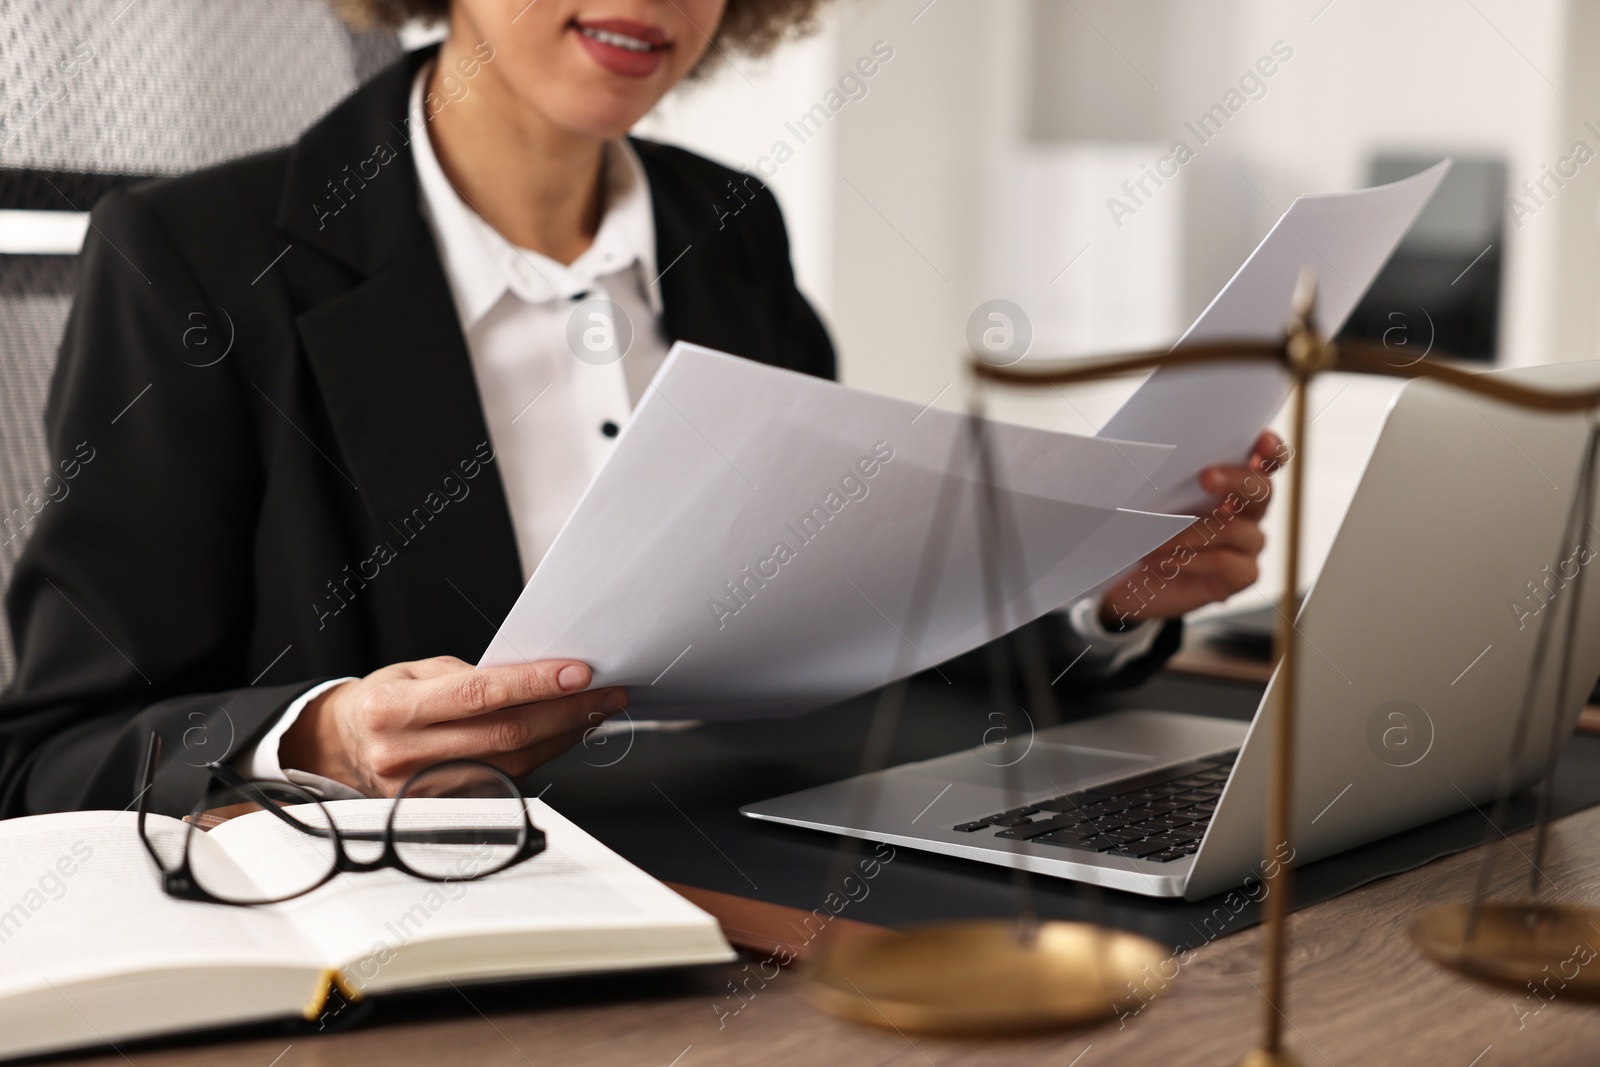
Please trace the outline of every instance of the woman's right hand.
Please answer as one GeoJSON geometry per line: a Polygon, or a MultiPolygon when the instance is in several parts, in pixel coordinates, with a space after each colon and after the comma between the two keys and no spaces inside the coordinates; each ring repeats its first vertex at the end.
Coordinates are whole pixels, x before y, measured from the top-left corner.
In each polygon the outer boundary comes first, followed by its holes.
{"type": "Polygon", "coordinates": [[[445,759],[470,758],[485,760],[517,778],[571,747],[590,729],[627,707],[627,691],[620,686],[588,691],[592,673],[584,663],[563,659],[480,669],[452,656],[395,664],[327,689],[307,704],[280,742],[279,765],[332,778],[371,796],[392,796],[412,773],[445,759]]]}

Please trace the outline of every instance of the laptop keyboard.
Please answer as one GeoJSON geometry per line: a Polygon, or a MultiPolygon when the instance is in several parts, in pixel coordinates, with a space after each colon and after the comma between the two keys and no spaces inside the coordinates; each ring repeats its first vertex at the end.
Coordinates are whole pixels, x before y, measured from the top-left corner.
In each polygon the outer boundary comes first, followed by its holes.
{"type": "Polygon", "coordinates": [[[953,830],[969,833],[993,830],[993,837],[1167,863],[1196,853],[1239,752],[1235,751],[1180,764],[1013,809],[954,826],[953,830]]]}

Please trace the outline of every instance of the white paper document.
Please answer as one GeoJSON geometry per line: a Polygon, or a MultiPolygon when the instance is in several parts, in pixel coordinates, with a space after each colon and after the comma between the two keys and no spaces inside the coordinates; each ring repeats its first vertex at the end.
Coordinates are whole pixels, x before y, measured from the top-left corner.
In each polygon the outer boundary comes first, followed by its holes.
{"type": "Polygon", "coordinates": [[[833,383],[679,343],[479,663],[485,667],[567,656],[590,663],[597,684],[630,686],[632,714],[648,718],[705,718],[792,714],[867,691],[970,650],[1096,587],[1186,527],[1192,519],[1117,510],[1167,458],[1172,446],[1078,436],[985,422],[998,513],[1006,520],[995,581],[985,582],[977,495],[987,483],[977,466],[967,416],[853,390],[833,383]],[[1114,521],[1118,537],[1093,536],[1114,521]]]}
{"type": "MultiPolygon", "coordinates": [[[[1317,277],[1315,326],[1324,337],[1335,336],[1449,170],[1449,159],[1412,177],[1383,186],[1346,193],[1305,195],[1296,200],[1178,343],[1244,339],[1272,341],[1282,336],[1291,314],[1291,297],[1302,268],[1310,265],[1317,277]]],[[[1188,512],[1208,507],[1195,476],[1209,464],[1243,462],[1255,439],[1287,398],[1288,380],[1282,370],[1267,364],[1223,364],[1185,368],[1164,368],[1154,371],[1100,431],[1104,437],[1171,444],[1176,451],[1125,506],[1152,511],[1188,512]]]]}

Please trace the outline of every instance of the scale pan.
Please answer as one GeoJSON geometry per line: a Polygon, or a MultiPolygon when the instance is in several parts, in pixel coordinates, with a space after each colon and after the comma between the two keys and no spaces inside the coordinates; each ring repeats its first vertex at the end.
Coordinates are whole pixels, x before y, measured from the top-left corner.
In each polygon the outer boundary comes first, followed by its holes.
{"type": "Polygon", "coordinates": [[[1413,942],[1430,959],[1477,981],[1526,993],[1530,984],[1549,984],[1552,993],[1577,1001],[1600,1003],[1600,910],[1561,903],[1484,903],[1470,944],[1465,937],[1470,905],[1466,903],[1437,906],[1420,913],[1409,928],[1413,942]]]}
{"type": "Polygon", "coordinates": [[[809,971],[805,989],[808,999],[829,1012],[862,1023],[924,1033],[951,1035],[990,1035],[1059,1029],[1089,1024],[1138,1007],[1170,982],[1161,965],[1174,955],[1148,938],[1085,923],[1043,922],[1030,944],[1016,919],[932,924],[885,936],[853,940],[829,950],[809,971]]]}

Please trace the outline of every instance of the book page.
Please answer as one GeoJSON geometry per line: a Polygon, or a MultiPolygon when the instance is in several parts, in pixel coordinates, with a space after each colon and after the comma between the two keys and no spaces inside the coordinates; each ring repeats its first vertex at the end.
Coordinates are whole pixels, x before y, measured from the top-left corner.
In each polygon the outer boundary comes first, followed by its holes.
{"type": "MultiPolygon", "coordinates": [[[[0,996],[23,989],[60,987],[88,978],[177,967],[286,966],[320,970],[323,957],[284,918],[268,910],[175,900],[162,891],[154,861],[138,839],[135,813],[101,811],[26,817],[0,822],[0,960],[0,996]]],[[[152,814],[149,823],[154,833],[181,834],[186,830],[180,821],[152,814]]],[[[217,849],[205,834],[196,834],[195,849],[217,849]]],[[[228,859],[211,858],[218,869],[228,859]]]]}
{"type": "MultiPolygon", "coordinates": [[[[710,917],[536,799],[528,799],[530,815],[547,836],[547,850],[517,866],[479,879],[442,882],[425,881],[395,870],[338,875],[331,884],[303,898],[274,906],[329,958],[351,961],[388,958],[403,945],[480,935],[535,931],[623,930],[677,926],[717,928],[710,917]]],[[[210,834],[236,856],[258,851],[275,855],[294,849],[297,831],[268,813],[259,812],[229,821],[210,834]]],[[[380,829],[389,814],[389,800],[350,800],[327,805],[340,830],[380,829]]],[[[484,811],[483,804],[468,800],[433,799],[409,802],[427,805],[425,820],[439,826],[460,825],[461,816],[484,811]]],[[[372,977],[357,970],[346,974],[359,985],[372,977]]],[[[376,853],[375,845],[357,843],[368,857],[376,853]]],[[[469,849],[463,871],[471,871],[469,849]]]]}

